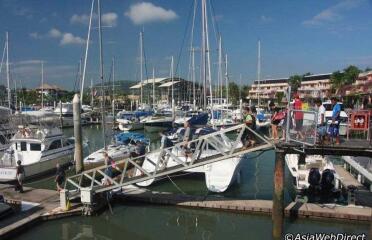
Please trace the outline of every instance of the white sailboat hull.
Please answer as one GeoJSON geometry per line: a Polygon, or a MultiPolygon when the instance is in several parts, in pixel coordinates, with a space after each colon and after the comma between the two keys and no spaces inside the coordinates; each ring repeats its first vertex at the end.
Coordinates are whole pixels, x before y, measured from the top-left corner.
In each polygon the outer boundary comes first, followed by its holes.
{"type": "MultiPolygon", "coordinates": [[[[222,192],[226,191],[231,184],[236,180],[239,174],[240,168],[241,157],[235,157],[210,164],[186,170],[184,172],[204,173],[206,185],[209,191],[216,192],[222,192]]],[[[158,153],[154,153],[147,156],[151,161],[150,162],[147,158],[144,162],[142,166],[146,171],[151,172],[155,170],[155,166],[158,162],[159,157],[158,153]]],[[[145,187],[149,186],[153,183],[159,179],[151,179],[136,184],[139,186],[145,187]]],[[[214,150],[205,150],[201,156],[201,158],[209,156],[218,154],[218,151],[214,150]]],[[[171,159],[168,160],[167,167],[171,167],[179,164],[171,159]]],[[[178,152],[174,152],[181,160],[185,161],[185,156],[182,156],[182,153],[178,152]]],[[[136,169],[135,176],[141,175],[141,171],[137,170],[136,169]]]]}
{"type": "Polygon", "coordinates": [[[127,120],[119,120],[118,118],[117,123],[118,121],[118,126],[119,130],[124,131],[131,131],[140,130],[144,128],[144,124],[140,122],[135,122],[127,120]]]}
{"type": "Polygon", "coordinates": [[[104,164],[104,160],[103,153],[106,151],[111,158],[116,161],[125,159],[126,158],[130,157],[131,152],[135,151],[134,147],[130,146],[122,145],[109,145],[108,147],[107,145],[107,150],[102,149],[104,148],[98,150],[94,152],[84,159],[84,165],[87,169],[91,169],[100,166],[104,164]]]}

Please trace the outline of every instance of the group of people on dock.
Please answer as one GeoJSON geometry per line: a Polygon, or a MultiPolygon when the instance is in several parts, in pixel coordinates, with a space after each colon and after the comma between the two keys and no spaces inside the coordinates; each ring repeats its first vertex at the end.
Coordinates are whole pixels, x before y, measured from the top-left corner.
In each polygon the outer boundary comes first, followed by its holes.
{"type": "MultiPolygon", "coordinates": [[[[23,184],[24,186],[24,180],[26,176],[26,174],[25,169],[20,160],[17,161],[16,176],[17,180],[15,184],[14,190],[17,191],[21,192],[19,193],[24,193],[23,184]]],[[[56,165],[56,173],[54,179],[55,184],[56,182],[56,189],[59,193],[62,189],[63,191],[63,185],[65,181],[65,171],[63,167],[58,163],[56,165]]]]}
{"type": "MultiPolygon", "coordinates": [[[[274,102],[270,102],[269,107],[272,113],[271,118],[271,140],[279,140],[278,128],[282,128],[282,136],[281,140],[284,140],[286,136],[286,129],[289,125],[289,129],[293,129],[296,133],[296,140],[303,141],[307,138],[303,131],[304,121],[304,112],[309,108],[304,106],[309,104],[306,104],[301,100],[298,94],[294,94],[294,100],[291,104],[291,111],[289,111],[292,115],[288,116],[288,109],[286,108],[281,110],[276,106],[274,102]],[[288,125],[288,120],[290,121],[288,125]]],[[[341,106],[336,97],[332,97],[331,100],[332,109],[331,122],[327,124],[325,115],[326,111],[321,99],[315,99],[314,103],[315,103],[314,109],[317,113],[317,119],[313,119],[316,121],[317,135],[316,137],[317,143],[322,144],[327,143],[331,138],[334,139],[336,144],[340,144],[340,139],[339,134],[341,106]]]]}
{"type": "MultiPolygon", "coordinates": [[[[325,144],[334,139],[336,144],[340,144],[340,139],[339,134],[341,106],[336,97],[331,97],[332,113],[331,118],[327,125],[326,112],[325,107],[320,99],[315,99],[311,113],[309,111],[309,104],[303,102],[298,94],[294,94],[294,99],[292,103],[290,103],[290,111],[288,111],[288,107],[281,109],[275,105],[273,101],[269,103],[269,111],[271,114],[271,132],[270,139],[275,141],[282,140],[286,140],[286,133],[295,133],[295,138],[300,141],[304,141],[309,137],[304,129],[304,118],[307,111],[313,115],[317,114],[317,119],[309,119],[305,118],[305,121],[311,121],[305,124],[316,126],[316,140],[318,144],[325,144]],[[287,131],[287,125],[289,129],[293,131],[287,131]],[[289,112],[291,116],[287,116],[289,112]],[[280,131],[281,129],[281,139],[280,136],[280,131]]],[[[243,114],[243,120],[246,125],[255,131],[256,125],[257,112],[255,106],[245,107],[243,114]]],[[[244,147],[248,147],[253,146],[256,142],[254,134],[250,134],[248,130],[245,130],[242,136],[242,140],[244,147]]]]}

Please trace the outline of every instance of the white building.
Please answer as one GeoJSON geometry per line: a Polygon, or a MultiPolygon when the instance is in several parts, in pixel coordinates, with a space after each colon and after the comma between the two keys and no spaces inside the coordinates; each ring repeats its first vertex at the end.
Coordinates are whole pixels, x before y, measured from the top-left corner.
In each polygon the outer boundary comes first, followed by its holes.
{"type": "MultiPolygon", "coordinates": [[[[253,102],[257,102],[259,96],[264,102],[265,102],[276,97],[277,92],[286,92],[289,85],[289,78],[280,78],[278,79],[273,79],[255,80],[253,85],[252,85],[247,98],[253,102]]],[[[331,74],[318,74],[316,75],[310,75],[304,77],[298,90],[301,98],[323,98],[331,96],[331,85],[330,80],[331,74]]]]}

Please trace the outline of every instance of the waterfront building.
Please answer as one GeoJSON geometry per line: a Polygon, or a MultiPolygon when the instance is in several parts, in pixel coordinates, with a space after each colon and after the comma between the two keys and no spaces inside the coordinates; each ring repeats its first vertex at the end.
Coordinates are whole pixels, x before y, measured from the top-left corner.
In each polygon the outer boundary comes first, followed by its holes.
{"type": "MultiPolygon", "coordinates": [[[[327,74],[323,74],[309,75],[304,77],[298,90],[300,98],[325,98],[331,96],[331,85],[330,80],[331,74],[329,73],[327,74]]],[[[276,92],[285,92],[289,85],[289,78],[279,78],[277,79],[264,79],[259,81],[255,80],[248,94],[247,99],[252,101],[252,103],[256,103],[258,101],[258,97],[265,102],[276,97],[276,92]]]]}
{"type": "Polygon", "coordinates": [[[64,95],[68,91],[64,90],[58,86],[49,84],[47,83],[45,83],[36,88],[35,89],[39,94],[43,93],[44,96],[49,96],[53,98],[56,98],[64,95]]]}
{"type": "MultiPolygon", "coordinates": [[[[193,82],[178,77],[174,77],[173,81],[172,83],[172,78],[166,77],[168,78],[150,78],[136,84],[130,87],[131,90],[133,90],[133,94],[140,97],[141,86],[142,84],[143,97],[143,101],[151,103],[153,98],[153,84],[155,89],[155,98],[157,103],[162,102],[171,102],[172,96],[172,84],[173,86],[173,96],[176,103],[180,103],[190,101],[190,99],[194,99],[193,92],[193,82]]],[[[201,90],[198,86],[198,84],[195,84],[195,93],[197,100],[201,90]]]]}

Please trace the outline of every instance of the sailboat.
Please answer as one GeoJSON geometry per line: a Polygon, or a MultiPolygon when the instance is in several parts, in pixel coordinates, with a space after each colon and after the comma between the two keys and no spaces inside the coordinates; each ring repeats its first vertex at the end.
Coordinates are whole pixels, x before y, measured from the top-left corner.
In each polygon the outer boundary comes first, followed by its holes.
{"type": "MultiPolygon", "coordinates": [[[[201,173],[205,175],[205,180],[208,190],[215,192],[223,192],[227,190],[230,185],[238,179],[241,165],[241,156],[232,157],[232,158],[210,164],[204,166],[186,170],[187,172],[196,173],[201,173]]],[[[204,87],[204,94],[203,98],[204,110],[207,106],[207,92],[206,85],[209,84],[210,98],[212,100],[210,103],[211,117],[211,121],[214,121],[213,95],[211,79],[211,75],[209,50],[207,0],[201,0],[202,16],[202,72],[204,87]]],[[[148,172],[153,172],[157,166],[170,167],[180,164],[172,159],[164,160],[162,157],[161,152],[154,152],[146,155],[146,159],[141,166],[148,172]]],[[[194,140],[201,136],[216,131],[215,129],[208,127],[194,129],[192,134],[194,140]]],[[[218,150],[208,144],[207,143],[201,154],[201,157],[206,157],[218,154],[218,150]]],[[[192,159],[185,156],[184,152],[177,148],[172,148],[172,154],[186,163],[192,159]]],[[[222,134],[221,139],[224,145],[220,147],[222,151],[229,148],[227,147],[234,143],[226,136],[222,134]]],[[[176,132],[177,137],[173,137],[173,140],[178,144],[183,138],[184,128],[179,128],[176,132]]],[[[159,179],[151,179],[146,181],[136,184],[140,186],[148,186],[159,179]]],[[[163,146],[167,141],[166,136],[163,136],[162,142],[163,146]]],[[[237,145],[237,148],[242,147],[243,145],[240,141],[237,145]]],[[[142,174],[138,169],[135,173],[137,176],[142,174]]]]}
{"type": "MultiPolygon", "coordinates": [[[[204,174],[205,176],[205,182],[209,191],[214,192],[223,192],[227,190],[229,186],[235,182],[239,177],[241,166],[241,156],[237,156],[225,160],[186,170],[185,172],[204,174]]],[[[171,158],[165,161],[164,157],[160,156],[161,152],[148,153],[145,160],[142,165],[142,168],[148,172],[153,172],[157,166],[162,166],[167,168],[179,165],[179,163],[171,158]]],[[[201,152],[201,158],[216,155],[220,153],[220,151],[215,149],[207,144],[205,149],[201,152]]],[[[187,157],[182,150],[176,148],[172,148],[172,154],[184,162],[188,163],[192,159],[187,157]]],[[[211,128],[197,128],[193,134],[195,139],[203,135],[217,131],[211,128]]],[[[222,134],[222,139],[224,143],[222,150],[226,149],[234,143],[226,136],[222,134]]],[[[139,186],[145,187],[149,186],[159,179],[151,179],[136,184],[139,186]]],[[[178,136],[173,138],[174,143],[178,143],[177,139],[183,139],[184,128],[179,128],[177,132],[178,136]]],[[[135,175],[138,176],[143,173],[136,169],[135,175]]],[[[235,147],[239,148],[243,146],[241,142],[235,147]]],[[[164,136],[162,142],[164,144],[166,136],[164,136]]]]}
{"type": "MultiPolygon", "coordinates": [[[[144,129],[144,124],[143,120],[153,115],[153,110],[148,104],[144,104],[143,101],[143,45],[143,33],[141,30],[140,35],[140,79],[141,77],[140,88],[141,93],[140,100],[140,104],[136,111],[127,111],[125,110],[118,112],[116,121],[118,126],[119,130],[124,131],[132,131],[144,129]]],[[[153,82],[155,81],[155,77],[153,75],[153,82]]]]}
{"type": "Polygon", "coordinates": [[[141,121],[144,125],[145,131],[150,132],[157,132],[168,129],[172,128],[175,118],[175,111],[174,90],[174,60],[172,55],[171,62],[171,86],[172,90],[171,109],[167,111],[158,111],[155,115],[145,118],[141,121]]]}
{"type": "MultiPolygon", "coordinates": [[[[131,141],[125,142],[119,142],[121,143],[116,142],[112,144],[107,144],[106,139],[106,123],[104,109],[104,102],[105,96],[104,87],[103,64],[102,39],[101,21],[101,17],[100,0],[98,0],[98,27],[99,32],[100,64],[100,68],[101,90],[101,97],[102,95],[101,104],[102,123],[102,127],[103,143],[104,147],[92,153],[84,159],[84,164],[86,168],[92,168],[104,164],[104,160],[103,153],[107,152],[109,156],[116,160],[124,159],[130,156],[133,151],[135,151],[135,147],[134,144],[141,140],[131,138],[131,141]]],[[[90,19],[90,24],[91,26],[91,21],[93,14],[94,0],[92,0],[92,5],[90,19]]]]}
{"type": "MultiPolygon", "coordinates": [[[[5,65],[7,85],[7,97],[8,105],[7,107],[3,106],[0,106],[0,157],[2,156],[5,150],[9,147],[11,143],[10,142],[11,137],[15,134],[16,129],[12,128],[11,117],[13,113],[11,105],[11,91],[10,84],[9,51],[9,36],[8,32],[6,32],[5,37],[5,42],[3,56],[6,55],[6,61],[5,65]]],[[[3,60],[1,63],[0,70],[0,75],[1,73],[3,64],[3,60]]]]}

